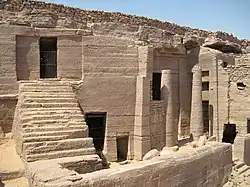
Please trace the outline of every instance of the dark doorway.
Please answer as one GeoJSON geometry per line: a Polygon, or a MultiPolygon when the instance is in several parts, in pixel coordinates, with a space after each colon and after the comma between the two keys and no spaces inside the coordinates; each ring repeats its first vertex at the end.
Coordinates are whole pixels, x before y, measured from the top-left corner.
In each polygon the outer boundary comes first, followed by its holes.
{"type": "Polygon", "coordinates": [[[153,73],[152,83],[153,81],[152,88],[152,99],[155,100],[161,100],[161,78],[162,74],[160,73],[153,73]]]}
{"type": "Polygon", "coordinates": [[[250,119],[247,119],[247,133],[250,133],[250,119]]]}
{"type": "Polygon", "coordinates": [[[203,119],[204,133],[208,133],[209,131],[209,101],[202,101],[202,107],[203,115],[203,119]]]}
{"type": "Polygon", "coordinates": [[[121,137],[117,137],[117,155],[118,161],[122,161],[127,160],[128,148],[128,141],[129,137],[128,136],[125,136],[121,137]]]}
{"type": "Polygon", "coordinates": [[[236,129],[236,124],[224,124],[224,126],[223,137],[222,142],[229,143],[233,144],[234,142],[234,140],[237,134],[236,129]]]}
{"type": "Polygon", "coordinates": [[[93,138],[93,140],[94,146],[97,152],[101,152],[103,150],[104,142],[105,133],[106,119],[106,113],[89,113],[87,114],[86,115],[86,122],[89,128],[89,136],[93,138]]]}
{"type": "Polygon", "coordinates": [[[40,38],[40,78],[56,78],[57,76],[57,38],[40,38]]]}

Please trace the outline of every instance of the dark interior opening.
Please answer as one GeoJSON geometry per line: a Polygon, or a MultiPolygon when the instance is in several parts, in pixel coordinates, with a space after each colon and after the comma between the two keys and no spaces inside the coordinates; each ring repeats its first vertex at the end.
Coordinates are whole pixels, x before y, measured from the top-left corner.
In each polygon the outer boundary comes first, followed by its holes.
{"type": "Polygon", "coordinates": [[[244,90],[246,86],[243,82],[238,82],[237,84],[237,88],[240,90],[244,90]]]}
{"type": "Polygon", "coordinates": [[[247,119],[247,133],[250,133],[250,119],[247,119]]]}
{"type": "Polygon", "coordinates": [[[202,77],[206,77],[209,76],[209,71],[202,71],[202,77]]]}
{"type": "Polygon", "coordinates": [[[221,65],[222,65],[223,68],[226,68],[228,64],[228,63],[223,61],[221,65]]]}
{"type": "Polygon", "coordinates": [[[224,124],[224,126],[223,137],[222,142],[229,143],[233,144],[236,136],[237,134],[236,128],[236,124],[224,124]]]}
{"type": "Polygon", "coordinates": [[[104,142],[105,133],[106,119],[106,113],[90,113],[86,114],[86,122],[88,126],[89,130],[89,136],[93,138],[93,140],[94,146],[97,152],[101,152],[103,150],[104,142]]]}
{"type": "Polygon", "coordinates": [[[57,76],[57,38],[40,38],[40,78],[56,78],[57,76]]]}
{"type": "Polygon", "coordinates": [[[152,99],[155,100],[161,100],[161,78],[162,74],[160,73],[153,73],[153,77],[152,92],[152,99]]]}
{"type": "Polygon", "coordinates": [[[209,82],[202,82],[202,91],[206,91],[209,90],[209,82]]]}
{"type": "Polygon", "coordinates": [[[204,133],[210,132],[209,131],[209,101],[202,101],[202,105],[203,117],[204,133]]]}
{"type": "Polygon", "coordinates": [[[128,141],[129,137],[128,136],[125,136],[121,137],[117,137],[117,155],[118,161],[123,161],[127,160],[128,148],[128,141]]]}

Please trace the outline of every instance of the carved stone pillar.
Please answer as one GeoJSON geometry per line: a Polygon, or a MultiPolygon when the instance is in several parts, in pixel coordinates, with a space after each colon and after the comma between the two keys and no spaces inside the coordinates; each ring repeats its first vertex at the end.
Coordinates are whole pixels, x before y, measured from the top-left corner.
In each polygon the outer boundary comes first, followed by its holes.
{"type": "Polygon", "coordinates": [[[178,96],[179,98],[178,91],[178,73],[173,70],[162,70],[161,91],[161,95],[162,101],[163,99],[165,103],[166,115],[166,146],[168,147],[175,146],[178,142],[178,123],[179,113],[178,96]]]}
{"type": "Polygon", "coordinates": [[[200,66],[199,65],[195,65],[192,70],[193,75],[192,88],[192,94],[191,109],[190,128],[190,132],[193,138],[193,140],[198,140],[201,135],[203,135],[204,131],[203,123],[202,106],[202,70],[200,66]]]}

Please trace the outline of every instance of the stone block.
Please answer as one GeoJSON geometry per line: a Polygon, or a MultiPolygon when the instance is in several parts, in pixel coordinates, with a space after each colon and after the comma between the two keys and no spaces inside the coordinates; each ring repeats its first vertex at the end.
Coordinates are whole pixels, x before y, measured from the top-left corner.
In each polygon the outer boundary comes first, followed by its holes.
{"type": "Polygon", "coordinates": [[[160,156],[160,152],[156,149],[154,149],[150,151],[144,155],[142,160],[149,160],[156,157],[160,156]]]}

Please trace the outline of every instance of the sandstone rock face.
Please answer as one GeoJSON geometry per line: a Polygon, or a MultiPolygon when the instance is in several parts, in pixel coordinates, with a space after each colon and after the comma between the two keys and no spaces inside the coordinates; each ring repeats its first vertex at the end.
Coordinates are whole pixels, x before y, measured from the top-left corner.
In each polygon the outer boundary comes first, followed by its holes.
{"type": "Polygon", "coordinates": [[[160,156],[160,152],[156,149],[154,149],[150,151],[145,155],[144,156],[142,160],[149,160],[156,157],[160,156]]]}
{"type": "Polygon", "coordinates": [[[226,41],[220,40],[222,39],[214,38],[208,38],[204,41],[206,42],[202,45],[205,47],[207,47],[218,50],[225,53],[240,53],[242,52],[241,47],[237,44],[232,42],[226,41]]]}
{"type": "MultiPolygon", "coordinates": [[[[222,51],[239,51],[236,45],[240,45],[244,49],[250,46],[250,41],[246,40],[240,40],[232,35],[222,32],[212,32],[180,26],[173,23],[142,17],[132,15],[128,15],[117,12],[89,11],[55,4],[36,1],[16,0],[0,1],[0,4],[0,22],[3,24],[22,25],[35,27],[52,28],[58,27],[71,28],[86,28],[87,25],[95,23],[95,26],[90,28],[97,31],[95,32],[109,33],[119,37],[126,35],[126,37],[139,38],[143,41],[152,42],[160,42],[171,41],[174,37],[176,35],[186,38],[186,36],[194,36],[198,39],[187,39],[184,43],[187,48],[194,47],[199,43],[203,41],[206,38],[217,38],[222,41],[227,41],[230,43],[222,46],[222,51]],[[102,28],[106,27],[106,29],[102,28]]],[[[212,47],[221,48],[221,43],[212,44],[212,47]]]]}

